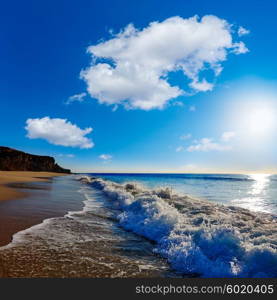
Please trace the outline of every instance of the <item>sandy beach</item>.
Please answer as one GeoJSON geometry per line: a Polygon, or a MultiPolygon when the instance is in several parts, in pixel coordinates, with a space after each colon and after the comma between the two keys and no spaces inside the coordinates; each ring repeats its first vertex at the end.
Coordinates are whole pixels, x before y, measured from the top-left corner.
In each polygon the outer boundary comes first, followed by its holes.
{"type": "Polygon", "coordinates": [[[51,179],[58,176],[62,176],[67,175],[62,173],[42,172],[16,171],[0,171],[0,246],[4,245],[10,242],[14,233],[39,223],[42,222],[45,217],[50,217],[63,214],[63,211],[58,213],[53,212],[49,215],[40,213],[36,210],[36,206],[47,205],[47,201],[48,197],[47,190],[51,189],[51,179]]]}
{"type": "Polygon", "coordinates": [[[66,175],[62,173],[42,172],[38,172],[20,171],[0,171],[0,201],[14,199],[26,196],[26,193],[22,192],[19,191],[14,188],[10,187],[10,185],[15,183],[34,182],[40,182],[49,180],[49,178],[56,176],[62,176],[66,175]]]}
{"type": "Polygon", "coordinates": [[[0,201],[0,277],[28,277],[56,277],[60,278],[69,277],[159,277],[173,276],[166,262],[161,258],[152,253],[153,245],[147,240],[119,227],[113,212],[106,217],[106,208],[101,204],[110,200],[102,198],[102,192],[95,191],[91,196],[93,201],[91,209],[93,213],[85,214],[87,199],[81,190],[88,188],[73,176],[59,176],[47,181],[37,182],[32,181],[13,185],[17,186],[20,191],[26,192],[29,196],[7,201],[0,201]]]}

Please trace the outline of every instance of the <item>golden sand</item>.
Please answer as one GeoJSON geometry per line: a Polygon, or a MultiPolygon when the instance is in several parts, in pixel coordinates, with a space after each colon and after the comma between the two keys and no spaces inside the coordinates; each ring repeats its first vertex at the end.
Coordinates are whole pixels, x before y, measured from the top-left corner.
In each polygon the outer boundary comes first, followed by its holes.
{"type": "Polygon", "coordinates": [[[61,176],[68,175],[63,173],[41,172],[18,171],[0,171],[0,201],[4,200],[8,200],[23,197],[27,194],[25,194],[16,190],[8,186],[8,185],[12,183],[35,182],[47,181],[50,178],[56,176],[61,176]]]}

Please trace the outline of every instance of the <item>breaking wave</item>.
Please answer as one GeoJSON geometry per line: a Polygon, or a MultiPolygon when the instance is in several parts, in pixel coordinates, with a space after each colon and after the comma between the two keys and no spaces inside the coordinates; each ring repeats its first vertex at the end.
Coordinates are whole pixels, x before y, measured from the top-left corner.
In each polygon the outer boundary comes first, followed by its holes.
{"type": "Polygon", "coordinates": [[[239,207],[225,206],[176,194],[171,189],[167,188],[152,190],[146,188],[135,182],[121,184],[95,177],[81,176],[80,180],[94,188],[102,191],[111,201],[114,208],[118,209],[117,219],[120,225],[127,230],[132,231],[155,242],[155,252],[165,258],[174,269],[183,274],[192,274],[204,277],[277,277],[277,216],[263,213],[255,213],[239,207]]]}

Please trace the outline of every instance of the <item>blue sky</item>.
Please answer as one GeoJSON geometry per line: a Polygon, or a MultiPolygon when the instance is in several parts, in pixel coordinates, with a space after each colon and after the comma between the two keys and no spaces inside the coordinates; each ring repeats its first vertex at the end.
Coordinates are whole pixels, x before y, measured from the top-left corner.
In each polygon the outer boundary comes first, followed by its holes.
{"type": "Polygon", "coordinates": [[[54,156],[61,165],[75,171],[130,172],[277,172],[276,113],[277,107],[276,69],[277,23],[275,15],[277,6],[275,1],[213,1],[139,1],[80,1],[17,1],[4,3],[1,10],[0,55],[0,97],[1,101],[0,144],[37,154],[54,156]],[[120,51],[113,42],[125,44],[120,51]],[[222,59],[222,47],[227,57],[222,59]],[[199,19],[189,19],[197,14],[199,19]],[[207,15],[216,16],[210,19],[207,15]],[[92,53],[96,59],[92,61],[92,53]]]}

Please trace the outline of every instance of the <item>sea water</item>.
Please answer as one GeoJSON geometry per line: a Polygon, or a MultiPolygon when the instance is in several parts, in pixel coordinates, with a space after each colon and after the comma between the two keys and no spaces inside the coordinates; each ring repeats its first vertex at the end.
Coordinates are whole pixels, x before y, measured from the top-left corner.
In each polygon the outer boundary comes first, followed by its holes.
{"type": "MultiPolygon", "coordinates": [[[[78,184],[76,191],[84,197],[84,207],[82,211],[70,211],[62,218],[48,219],[43,223],[14,235],[13,242],[0,250],[0,258],[5,261],[5,256],[12,270],[10,257],[21,258],[20,274],[38,276],[49,276],[137,277],[156,276],[243,277],[277,277],[277,250],[276,175],[255,175],[159,174],[82,174],[57,180],[68,180],[78,184]],[[31,250],[35,261],[33,267],[29,260],[31,250]],[[26,257],[26,264],[22,263],[26,257]]],[[[12,275],[18,275],[19,264],[15,264],[12,275]]]]}
{"type": "Polygon", "coordinates": [[[233,205],[249,209],[253,211],[265,212],[277,214],[277,175],[263,174],[251,174],[247,175],[239,174],[128,174],[90,173],[89,175],[104,178],[119,183],[131,182],[133,181],[141,183],[147,188],[168,187],[182,194],[216,203],[228,205],[233,205]]]}
{"type": "Polygon", "coordinates": [[[197,274],[204,277],[277,277],[277,231],[276,200],[276,176],[262,175],[242,175],[170,174],[90,174],[82,179],[93,189],[101,190],[111,201],[113,207],[119,210],[117,217],[120,226],[147,238],[157,243],[153,251],[166,259],[173,269],[185,274],[197,274]]]}

